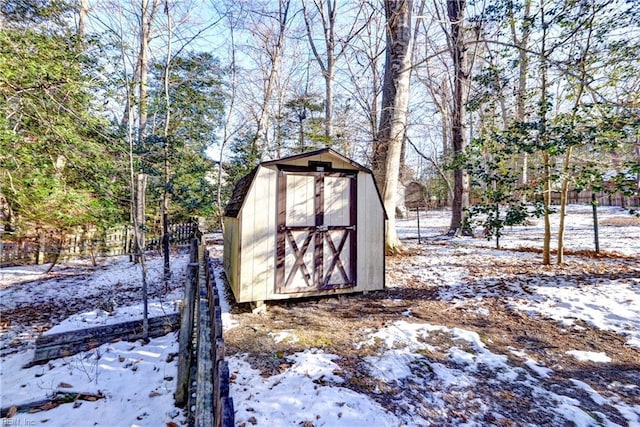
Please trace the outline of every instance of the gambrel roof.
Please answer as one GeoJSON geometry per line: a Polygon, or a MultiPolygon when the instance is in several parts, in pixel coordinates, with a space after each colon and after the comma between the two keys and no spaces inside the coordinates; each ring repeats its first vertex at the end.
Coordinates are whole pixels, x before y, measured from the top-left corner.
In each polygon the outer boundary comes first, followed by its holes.
{"type": "MultiPolygon", "coordinates": [[[[342,162],[347,163],[357,170],[373,175],[373,172],[369,169],[330,148],[325,147],[317,150],[289,156],[274,160],[271,160],[262,162],[249,173],[238,180],[234,187],[231,198],[225,208],[224,216],[237,218],[246,197],[250,189],[253,180],[260,166],[272,166],[280,164],[285,164],[292,161],[324,155],[329,155],[342,162]]],[[[380,203],[383,207],[382,197],[376,184],[376,190],[377,190],[380,203]]],[[[384,212],[385,219],[387,217],[386,212],[384,212]]]]}

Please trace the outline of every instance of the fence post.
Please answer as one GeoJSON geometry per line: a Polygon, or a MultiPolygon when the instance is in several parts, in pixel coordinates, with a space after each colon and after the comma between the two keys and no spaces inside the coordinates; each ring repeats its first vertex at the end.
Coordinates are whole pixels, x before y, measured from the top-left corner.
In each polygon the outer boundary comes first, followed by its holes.
{"type": "Polygon", "coordinates": [[[45,254],[45,236],[44,232],[41,231],[39,234],[38,248],[36,258],[36,265],[40,265],[44,264],[45,254]]]}
{"type": "Polygon", "coordinates": [[[179,338],[179,347],[177,385],[175,396],[176,406],[182,407],[187,403],[189,386],[189,372],[191,364],[191,356],[192,352],[191,345],[194,315],[195,297],[195,293],[198,281],[198,268],[199,264],[197,259],[198,247],[195,238],[191,245],[190,260],[188,268],[188,273],[185,285],[185,297],[182,309],[181,324],[179,338]]]}
{"type": "Polygon", "coordinates": [[[597,208],[598,204],[595,193],[592,193],[592,206],[593,224],[594,234],[595,252],[598,253],[600,252],[599,241],[598,218],[597,213],[597,208]]]}

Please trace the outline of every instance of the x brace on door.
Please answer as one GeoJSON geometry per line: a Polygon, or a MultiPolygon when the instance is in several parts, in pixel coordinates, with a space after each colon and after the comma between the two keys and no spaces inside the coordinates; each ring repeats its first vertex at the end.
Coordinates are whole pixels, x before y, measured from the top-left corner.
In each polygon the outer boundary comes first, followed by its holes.
{"type": "Polygon", "coordinates": [[[280,170],[278,178],[278,218],[277,241],[276,288],[279,293],[306,292],[352,287],[356,286],[356,171],[318,171],[296,168],[296,170],[280,170]],[[325,179],[332,184],[332,188],[326,183],[325,179]]]}

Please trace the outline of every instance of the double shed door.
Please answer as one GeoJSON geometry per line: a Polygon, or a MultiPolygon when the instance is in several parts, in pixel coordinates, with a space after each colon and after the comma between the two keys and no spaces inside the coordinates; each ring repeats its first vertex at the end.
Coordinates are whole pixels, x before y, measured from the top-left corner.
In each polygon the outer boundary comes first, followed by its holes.
{"type": "Polygon", "coordinates": [[[280,167],[278,179],[278,219],[277,242],[276,289],[277,293],[298,293],[356,287],[356,207],[357,171],[337,171],[321,167],[310,169],[280,167]]]}

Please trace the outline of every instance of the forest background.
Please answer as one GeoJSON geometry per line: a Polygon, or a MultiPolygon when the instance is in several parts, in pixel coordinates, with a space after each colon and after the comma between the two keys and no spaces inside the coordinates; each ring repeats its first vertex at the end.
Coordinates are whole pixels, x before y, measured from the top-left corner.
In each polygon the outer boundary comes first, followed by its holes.
{"type": "MultiPolygon", "coordinates": [[[[3,239],[61,237],[81,231],[101,232],[130,223],[138,236],[155,229],[166,236],[169,223],[204,216],[215,228],[236,180],[262,161],[329,146],[373,169],[388,213],[396,213],[399,187],[412,181],[420,182],[426,207],[451,206],[450,235],[468,232],[478,225],[499,244],[501,230],[535,215],[546,217],[543,263],[551,263],[551,229],[547,219],[557,203],[562,212],[572,191],[620,193],[631,206],[638,206],[640,175],[640,6],[637,0],[413,0],[358,1],[317,0],[239,1],[99,0],[7,0],[0,8],[0,205],[3,239]]],[[[388,215],[387,252],[403,250],[395,231],[395,215],[388,215]]],[[[557,239],[557,262],[562,263],[563,223],[557,239]]]]}

